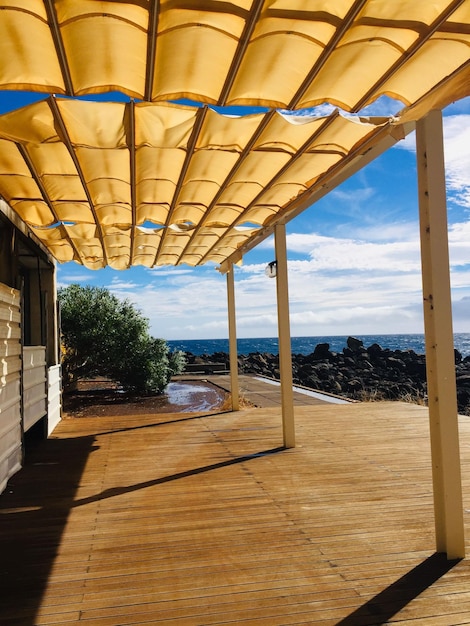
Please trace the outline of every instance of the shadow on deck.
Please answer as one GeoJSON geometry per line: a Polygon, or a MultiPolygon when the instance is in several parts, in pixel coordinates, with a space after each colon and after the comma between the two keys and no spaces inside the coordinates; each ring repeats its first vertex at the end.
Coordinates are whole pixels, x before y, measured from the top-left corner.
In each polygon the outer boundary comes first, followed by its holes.
{"type": "MultiPolygon", "coordinates": [[[[297,448],[283,450],[279,408],[250,409],[234,413],[192,416],[173,414],[67,420],[61,423],[50,440],[32,445],[26,467],[12,479],[0,500],[1,601],[0,620],[2,626],[83,623],[92,626],[151,624],[195,625],[208,624],[315,624],[353,626],[392,623],[455,625],[470,623],[470,574],[467,561],[451,562],[434,553],[434,531],[427,410],[400,403],[296,406],[297,448]]],[[[461,426],[465,503],[470,495],[468,475],[470,428],[464,417],[461,426]]]]}

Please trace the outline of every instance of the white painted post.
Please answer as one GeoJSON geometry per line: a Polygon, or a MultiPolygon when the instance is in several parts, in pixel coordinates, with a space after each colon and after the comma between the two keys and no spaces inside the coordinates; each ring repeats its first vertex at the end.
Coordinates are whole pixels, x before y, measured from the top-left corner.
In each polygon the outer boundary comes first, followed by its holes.
{"type": "Polygon", "coordinates": [[[276,224],[274,231],[275,239],[275,247],[277,266],[276,282],[277,294],[278,324],[279,351],[281,393],[284,447],[289,448],[295,447],[295,435],[292,368],[292,362],[290,328],[289,313],[288,278],[286,240],[286,230],[284,224],[276,224]]]}
{"type": "Polygon", "coordinates": [[[416,124],[416,132],[422,273],[427,377],[433,480],[436,536],[436,548],[438,552],[446,552],[448,559],[464,558],[465,549],[457,406],[450,283],[447,222],[445,176],[442,123],[442,113],[436,110],[431,112],[416,124]]]}
{"type": "Polygon", "coordinates": [[[231,402],[233,411],[239,411],[239,392],[238,369],[237,339],[236,334],[235,292],[234,285],[234,267],[232,263],[227,273],[227,289],[228,311],[229,343],[230,376],[231,384],[231,402]]]}

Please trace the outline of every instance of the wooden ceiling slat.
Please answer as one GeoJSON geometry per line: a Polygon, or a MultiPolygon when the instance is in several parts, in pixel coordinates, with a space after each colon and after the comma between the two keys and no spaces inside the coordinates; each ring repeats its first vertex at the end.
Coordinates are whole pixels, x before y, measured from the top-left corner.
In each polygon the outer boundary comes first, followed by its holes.
{"type": "Polygon", "coordinates": [[[128,267],[131,267],[133,263],[135,251],[135,242],[136,216],[136,159],[135,136],[135,104],[132,100],[126,107],[128,114],[128,124],[127,141],[130,158],[130,182],[131,204],[132,217],[131,221],[130,246],[130,251],[128,267]]]}
{"type": "Polygon", "coordinates": [[[238,44],[236,52],[234,56],[223,87],[220,94],[218,104],[221,106],[225,105],[229,93],[234,81],[242,60],[251,38],[254,29],[264,4],[264,0],[255,0],[255,1],[250,11],[249,18],[246,23],[238,44]]]}
{"type": "Polygon", "coordinates": [[[149,24],[148,31],[147,52],[146,71],[145,94],[145,99],[150,102],[152,98],[156,51],[159,14],[159,8],[160,0],[155,0],[151,4],[149,12],[149,24]]]}
{"type": "MultiPolygon", "coordinates": [[[[225,232],[206,254],[201,260],[200,265],[209,259],[211,254],[216,247],[223,246],[223,242],[224,238],[229,231],[238,225],[244,223],[246,213],[254,206],[270,186],[272,186],[309,148],[316,140],[339,116],[339,111],[334,111],[317,130],[291,158],[285,166],[281,168],[265,187],[255,197],[245,209],[241,216],[237,217],[227,228],[225,232]]],[[[269,223],[265,226],[270,227],[269,223]]]]}
{"type": "Polygon", "coordinates": [[[36,169],[25,147],[19,143],[15,143],[31,174],[40,191],[44,201],[46,203],[55,219],[56,223],[60,223],[59,227],[63,237],[69,244],[74,252],[74,258],[82,260],[81,254],[75,245],[72,239],[68,234],[57,214],[54,206],[50,199],[48,194],[36,169]]]}
{"type": "Polygon", "coordinates": [[[83,172],[69,136],[68,132],[59,110],[56,99],[53,96],[48,98],[48,102],[57,125],[62,136],[62,139],[74,163],[78,175],[85,192],[90,209],[94,218],[103,254],[103,261],[106,266],[107,264],[107,255],[105,247],[103,231],[101,224],[98,218],[94,204],[89,192],[83,172]]]}
{"type": "Polygon", "coordinates": [[[44,3],[47,14],[52,36],[56,50],[67,94],[73,96],[75,95],[67,57],[64,46],[54,4],[54,0],[45,0],[44,3]]]}
{"type": "Polygon", "coordinates": [[[353,106],[352,111],[357,112],[361,110],[368,102],[375,92],[401,68],[405,65],[408,60],[428,41],[445,22],[462,4],[469,0],[454,0],[436,19],[425,32],[419,35],[418,38],[407,51],[403,53],[400,57],[392,66],[366,93],[362,95],[359,101],[353,106]]]}
{"type": "Polygon", "coordinates": [[[341,23],[340,27],[335,32],[331,39],[302,83],[297,92],[291,100],[288,109],[294,109],[302,98],[306,91],[327,61],[335,47],[345,33],[349,28],[368,0],[356,0],[341,23]]]}
{"type": "Polygon", "coordinates": [[[277,113],[273,110],[268,113],[264,116],[262,121],[241,153],[237,161],[214,197],[206,212],[197,227],[194,231],[189,241],[182,252],[181,259],[184,260],[184,256],[189,249],[201,230],[203,228],[210,216],[211,211],[217,203],[219,199],[236,173],[240,168],[253,146],[259,138],[264,130],[268,125],[271,120],[277,113]]]}
{"type": "Polygon", "coordinates": [[[192,158],[199,134],[207,112],[207,107],[201,107],[197,113],[196,118],[188,144],[185,159],[179,177],[173,197],[171,206],[168,213],[164,229],[155,255],[155,259],[153,265],[157,265],[158,260],[164,249],[166,240],[168,236],[168,228],[172,222],[173,214],[177,205],[179,195],[185,179],[192,158]]]}

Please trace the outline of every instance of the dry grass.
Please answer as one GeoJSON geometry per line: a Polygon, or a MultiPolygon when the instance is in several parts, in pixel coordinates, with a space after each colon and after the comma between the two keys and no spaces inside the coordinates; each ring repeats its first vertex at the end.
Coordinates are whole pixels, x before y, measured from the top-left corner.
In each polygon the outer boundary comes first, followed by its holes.
{"type": "Polygon", "coordinates": [[[392,399],[379,389],[370,390],[364,389],[358,393],[357,401],[366,402],[373,402],[396,401],[404,402],[423,406],[427,406],[427,399],[417,390],[413,393],[409,392],[403,392],[400,396],[395,399],[392,399]]]}

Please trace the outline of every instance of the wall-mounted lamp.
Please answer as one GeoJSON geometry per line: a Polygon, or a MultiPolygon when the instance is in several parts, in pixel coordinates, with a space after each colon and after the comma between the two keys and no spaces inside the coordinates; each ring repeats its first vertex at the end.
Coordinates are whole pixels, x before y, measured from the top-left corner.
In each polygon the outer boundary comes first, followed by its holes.
{"type": "Polygon", "coordinates": [[[265,271],[265,275],[270,278],[275,278],[277,274],[277,261],[271,261],[266,267],[265,271]]]}

